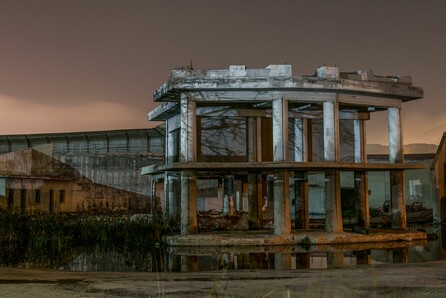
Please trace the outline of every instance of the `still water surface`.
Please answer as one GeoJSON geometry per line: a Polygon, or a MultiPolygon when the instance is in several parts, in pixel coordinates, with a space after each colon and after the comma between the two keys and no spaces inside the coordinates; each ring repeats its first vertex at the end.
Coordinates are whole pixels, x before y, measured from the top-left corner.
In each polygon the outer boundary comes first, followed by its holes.
{"type": "Polygon", "coordinates": [[[0,256],[0,266],[6,267],[39,268],[78,271],[135,272],[175,272],[233,270],[248,269],[252,270],[263,269],[327,269],[352,266],[382,264],[409,263],[442,260],[446,259],[446,226],[438,230],[438,239],[433,241],[384,243],[328,246],[304,246],[234,247],[188,248],[162,247],[100,246],[67,250],[51,257],[46,255],[25,258],[26,252],[19,249],[7,252],[3,246],[0,256]]]}
{"type": "Polygon", "coordinates": [[[438,231],[439,236],[437,240],[406,243],[407,242],[333,246],[311,246],[305,247],[301,246],[247,247],[221,247],[177,248],[173,247],[148,249],[144,251],[120,250],[114,248],[98,247],[84,252],[62,267],[66,270],[93,271],[147,271],[155,272],[164,271],[173,272],[186,271],[257,269],[295,269],[299,268],[316,269],[326,269],[362,265],[423,262],[441,260],[446,259],[446,229],[444,227],[438,231]]]}

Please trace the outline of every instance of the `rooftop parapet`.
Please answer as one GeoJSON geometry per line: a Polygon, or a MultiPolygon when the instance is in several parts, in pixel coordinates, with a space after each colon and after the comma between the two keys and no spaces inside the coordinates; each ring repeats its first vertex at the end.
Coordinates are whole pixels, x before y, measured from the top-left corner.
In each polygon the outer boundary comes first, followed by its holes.
{"type": "Polygon", "coordinates": [[[422,88],[413,86],[411,77],[398,75],[382,76],[375,75],[372,71],[340,72],[338,67],[326,66],[319,67],[313,75],[305,76],[293,76],[291,65],[285,64],[277,65],[270,65],[264,68],[256,68],[250,69],[243,65],[231,65],[226,69],[195,70],[190,68],[177,68],[172,70],[170,80],[154,92],[154,101],[178,101],[181,93],[186,92],[223,92],[227,91],[250,92],[262,92],[263,97],[265,92],[279,92],[323,92],[346,93],[362,96],[380,96],[407,101],[424,97],[422,88]]]}
{"type": "Polygon", "coordinates": [[[171,78],[173,79],[177,78],[198,77],[220,78],[235,77],[292,77],[292,69],[291,65],[285,65],[270,65],[262,69],[249,69],[244,65],[230,65],[228,69],[195,70],[189,69],[173,69],[171,72],[171,78]]]}

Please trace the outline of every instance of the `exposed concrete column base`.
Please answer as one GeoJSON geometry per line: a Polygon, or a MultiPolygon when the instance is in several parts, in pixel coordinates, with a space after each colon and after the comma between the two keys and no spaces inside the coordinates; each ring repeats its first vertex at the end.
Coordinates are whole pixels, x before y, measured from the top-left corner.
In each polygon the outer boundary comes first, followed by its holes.
{"type": "Polygon", "coordinates": [[[274,176],[274,235],[283,235],[291,233],[290,209],[289,190],[289,171],[284,170],[280,171],[275,171],[274,176]]]}
{"type": "Polygon", "coordinates": [[[249,209],[248,214],[248,219],[249,229],[263,229],[263,222],[261,209],[262,207],[262,183],[260,174],[252,173],[248,173],[248,205],[249,209]]]}
{"type": "Polygon", "coordinates": [[[368,181],[367,176],[368,176],[366,172],[355,172],[354,175],[355,194],[356,206],[356,211],[357,221],[358,225],[368,230],[370,226],[370,213],[369,209],[368,186],[368,181]]]}
{"type": "Polygon", "coordinates": [[[406,214],[406,204],[404,184],[404,172],[401,170],[395,170],[390,172],[390,176],[391,198],[391,208],[392,206],[391,214],[391,218],[392,228],[397,229],[407,229],[406,214]]]}
{"type": "Polygon", "coordinates": [[[308,177],[307,172],[299,172],[294,172],[295,186],[295,229],[309,229],[309,204],[308,183],[308,177]]]}
{"type": "Polygon", "coordinates": [[[340,268],[344,267],[344,256],[343,252],[328,252],[327,255],[327,268],[340,268]]]}
{"type": "Polygon", "coordinates": [[[343,230],[342,216],[341,203],[340,178],[340,170],[325,170],[325,198],[326,220],[325,219],[326,227],[326,231],[331,232],[342,232],[343,230]]]}
{"type": "Polygon", "coordinates": [[[288,270],[292,269],[292,260],[291,253],[284,253],[280,252],[282,253],[275,253],[274,259],[275,269],[278,270],[288,270]]]}
{"type": "Polygon", "coordinates": [[[197,214],[197,179],[195,171],[182,171],[181,174],[181,217],[181,234],[193,234],[198,232],[197,214]]]}

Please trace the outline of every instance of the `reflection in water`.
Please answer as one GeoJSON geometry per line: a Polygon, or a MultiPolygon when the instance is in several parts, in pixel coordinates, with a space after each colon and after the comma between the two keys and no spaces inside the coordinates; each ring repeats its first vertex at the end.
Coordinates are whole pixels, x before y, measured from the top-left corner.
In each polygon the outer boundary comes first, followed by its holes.
{"type": "Polygon", "coordinates": [[[296,246],[250,247],[168,247],[164,249],[159,247],[111,246],[101,246],[90,248],[74,248],[53,256],[33,255],[25,248],[10,246],[4,246],[0,251],[0,266],[15,267],[44,268],[82,271],[159,272],[178,272],[231,270],[248,269],[252,270],[275,269],[281,270],[298,269],[328,269],[362,265],[408,263],[442,260],[446,259],[446,228],[441,226],[440,238],[434,241],[367,244],[329,246],[323,245],[307,247],[296,246]]]}

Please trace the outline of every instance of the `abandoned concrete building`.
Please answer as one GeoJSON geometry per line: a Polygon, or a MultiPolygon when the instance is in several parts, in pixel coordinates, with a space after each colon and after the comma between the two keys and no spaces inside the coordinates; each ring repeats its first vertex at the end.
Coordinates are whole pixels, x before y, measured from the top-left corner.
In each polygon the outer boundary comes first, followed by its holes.
{"type": "Polygon", "coordinates": [[[435,177],[434,182],[435,183],[434,188],[436,192],[436,199],[437,204],[434,204],[434,214],[436,214],[439,222],[446,223],[446,131],[442,137],[437,151],[433,162],[432,163],[431,169],[435,177]]]}
{"type": "Polygon", "coordinates": [[[367,229],[370,225],[369,196],[379,194],[380,190],[372,188],[378,184],[369,183],[369,175],[381,175],[388,185],[392,228],[406,229],[406,201],[405,170],[427,169],[424,163],[404,163],[401,115],[402,103],[423,97],[423,89],[413,86],[411,76],[379,76],[371,72],[340,72],[337,67],[320,66],[313,76],[293,76],[291,65],[271,65],[263,69],[249,69],[242,65],[230,65],[229,69],[207,70],[173,69],[169,81],[154,92],[154,101],[162,103],[148,114],[149,121],[165,121],[165,162],[161,165],[153,165],[143,168],[142,173],[151,176],[159,185],[164,186],[164,194],[161,198],[164,211],[176,220],[183,235],[195,234],[199,231],[198,212],[212,209],[221,210],[225,213],[241,212],[247,215],[247,229],[262,229],[265,225],[265,219],[272,220],[275,235],[288,235],[292,229],[309,229],[311,217],[322,217],[324,230],[331,232],[343,232],[343,215],[353,217],[357,225],[367,229]],[[379,111],[387,112],[389,152],[387,160],[368,161],[366,150],[366,123],[371,114],[379,111]]]}
{"type": "Polygon", "coordinates": [[[105,210],[152,210],[155,205],[150,177],[140,175],[140,169],[148,165],[162,162],[164,138],[162,128],[153,129],[143,129],[62,133],[0,136],[0,163],[0,204],[5,208],[15,208],[23,210],[62,211],[105,210]]]}

